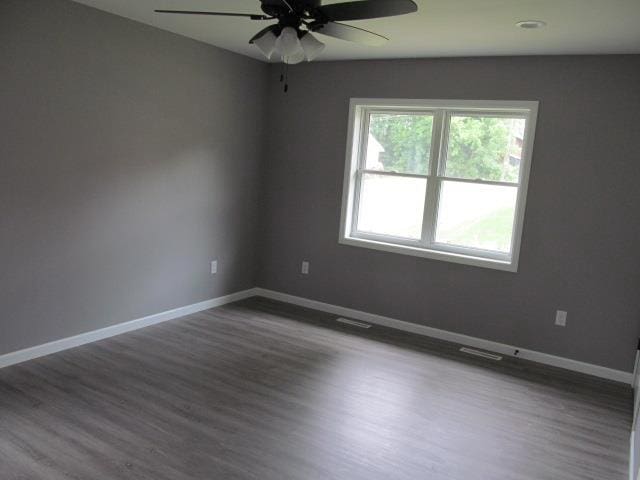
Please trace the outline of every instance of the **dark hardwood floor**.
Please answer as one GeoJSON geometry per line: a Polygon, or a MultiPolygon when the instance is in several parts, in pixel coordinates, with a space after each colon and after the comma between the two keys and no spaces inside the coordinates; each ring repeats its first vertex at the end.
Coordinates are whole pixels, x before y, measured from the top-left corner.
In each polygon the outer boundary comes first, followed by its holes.
{"type": "Polygon", "coordinates": [[[628,387],[515,359],[493,362],[460,354],[456,345],[377,327],[365,330],[334,323],[334,316],[257,297],[0,370],[0,479],[159,480],[214,479],[307,480],[326,479],[371,480],[422,479],[481,480],[626,480],[628,438],[631,420],[631,392],[628,387]]]}

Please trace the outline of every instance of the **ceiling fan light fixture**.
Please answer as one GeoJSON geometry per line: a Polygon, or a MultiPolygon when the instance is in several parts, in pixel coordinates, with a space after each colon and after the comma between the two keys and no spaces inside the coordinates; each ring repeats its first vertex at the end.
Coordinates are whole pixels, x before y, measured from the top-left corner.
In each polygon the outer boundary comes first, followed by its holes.
{"type": "Polygon", "coordinates": [[[301,52],[304,54],[297,32],[293,27],[284,27],[276,40],[275,47],[276,52],[282,55],[282,57],[292,57],[301,52]]]}
{"type": "Polygon", "coordinates": [[[255,39],[253,43],[257,46],[267,59],[271,59],[271,55],[272,56],[276,49],[277,37],[272,33],[274,32],[269,31],[259,38],[255,39]]]}
{"type": "Polygon", "coordinates": [[[315,59],[325,48],[325,44],[321,42],[314,36],[308,31],[300,40],[300,42],[305,56],[307,61],[311,61],[315,59]]]}

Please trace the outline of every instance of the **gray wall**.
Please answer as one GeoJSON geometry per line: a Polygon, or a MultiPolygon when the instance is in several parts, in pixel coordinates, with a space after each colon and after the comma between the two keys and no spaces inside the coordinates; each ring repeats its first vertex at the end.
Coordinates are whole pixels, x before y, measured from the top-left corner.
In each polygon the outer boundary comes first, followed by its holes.
{"type": "Polygon", "coordinates": [[[613,56],[605,57],[538,57],[313,63],[290,69],[290,92],[282,94],[278,66],[270,67],[269,113],[272,119],[263,198],[265,207],[262,229],[260,286],[391,317],[624,370],[632,368],[640,315],[640,224],[638,220],[640,200],[639,105],[640,56],[613,56]],[[537,100],[541,101],[519,269],[517,274],[339,245],[338,237],[349,97],[378,97],[537,100]],[[553,325],[556,308],[569,311],[567,328],[553,325]],[[301,259],[311,260],[311,274],[307,277],[299,275],[301,259]]]}
{"type": "Polygon", "coordinates": [[[64,0],[1,0],[0,5],[0,215],[0,354],[258,285],[384,315],[620,369],[631,369],[640,317],[640,253],[638,249],[640,186],[638,56],[505,58],[344,62],[301,65],[290,69],[291,91],[285,96],[278,81],[280,69],[64,0]],[[519,270],[516,274],[337,245],[349,97],[538,99],[541,103],[519,270]],[[553,326],[555,309],[570,311],[566,329],[553,326]],[[300,260],[311,260],[311,276],[299,275],[300,260]],[[209,276],[209,260],[220,260],[220,274],[209,276]]]}
{"type": "Polygon", "coordinates": [[[261,63],[78,4],[59,0],[0,0],[0,354],[207,299],[254,286],[257,198],[263,135],[267,67],[261,63]],[[216,256],[220,262],[220,273],[214,277],[209,274],[209,261],[216,256]]]}

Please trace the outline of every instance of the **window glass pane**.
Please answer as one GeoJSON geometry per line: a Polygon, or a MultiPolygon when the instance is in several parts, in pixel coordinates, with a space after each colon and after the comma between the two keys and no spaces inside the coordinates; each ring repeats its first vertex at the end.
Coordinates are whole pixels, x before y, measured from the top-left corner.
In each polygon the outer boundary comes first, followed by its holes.
{"type": "Polygon", "coordinates": [[[421,239],[422,224],[426,189],[426,178],[403,177],[373,174],[363,174],[357,223],[357,231],[415,239],[421,239]]]}
{"type": "Polygon", "coordinates": [[[428,171],[433,125],[433,116],[428,114],[382,114],[376,113],[370,115],[369,133],[366,151],[365,168],[370,170],[393,171],[400,173],[407,173],[427,175],[428,171]]]}
{"type": "Polygon", "coordinates": [[[488,250],[506,253],[510,252],[517,193],[517,187],[489,185],[449,181],[443,181],[440,196],[436,234],[436,242],[472,248],[488,250]]]}
{"type": "Polygon", "coordinates": [[[519,178],[525,125],[525,119],[475,116],[463,116],[453,115],[450,122],[448,147],[445,176],[469,179],[479,179],[492,181],[517,182],[519,178]]]}

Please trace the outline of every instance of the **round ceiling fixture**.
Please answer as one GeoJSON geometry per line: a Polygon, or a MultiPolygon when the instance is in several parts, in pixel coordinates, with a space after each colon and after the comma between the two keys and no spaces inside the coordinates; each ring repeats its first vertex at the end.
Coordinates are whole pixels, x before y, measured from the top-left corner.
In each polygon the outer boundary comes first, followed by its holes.
{"type": "Polygon", "coordinates": [[[547,25],[546,22],[539,20],[523,20],[525,21],[520,21],[516,23],[517,26],[524,29],[536,29],[544,27],[547,25]]]}

